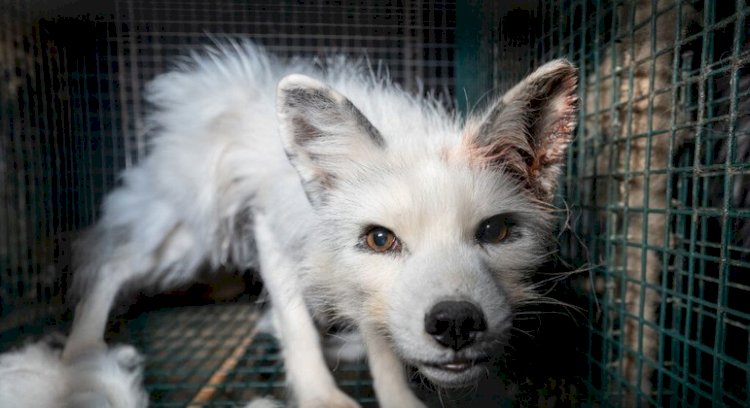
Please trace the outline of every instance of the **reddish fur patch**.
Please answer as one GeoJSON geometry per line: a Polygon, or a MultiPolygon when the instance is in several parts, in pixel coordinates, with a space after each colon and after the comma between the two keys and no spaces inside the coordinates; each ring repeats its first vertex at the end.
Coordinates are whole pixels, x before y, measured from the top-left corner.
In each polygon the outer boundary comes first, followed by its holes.
{"type": "MultiPolygon", "coordinates": [[[[568,94],[564,99],[564,106],[563,111],[554,113],[560,117],[553,122],[549,131],[545,134],[536,154],[534,162],[530,173],[535,177],[539,176],[543,168],[553,164],[561,163],[564,158],[567,147],[572,138],[572,134],[576,125],[575,115],[577,102],[577,96],[574,94],[568,94]]],[[[575,79],[573,79],[573,86],[575,86],[575,79]]]]}
{"type": "Polygon", "coordinates": [[[520,175],[525,175],[527,172],[527,164],[520,153],[518,149],[529,150],[528,143],[514,135],[498,136],[495,143],[488,145],[481,145],[478,141],[480,125],[473,123],[468,123],[464,132],[460,148],[462,155],[461,157],[471,165],[480,168],[502,167],[505,170],[516,172],[520,175]]]}
{"type": "Polygon", "coordinates": [[[576,124],[577,95],[575,93],[577,80],[574,74],[564,79],[562,84],[563,94],[559,94],[550,101],[544,116],[550,120],[535,139],[521,128],[514,132],[495,136],[490,144],[479,142],[481,124],[471,120],[465,127],[459,156],[473,166],[480,168],[497,168],[516,177],[537,197],[547,200],[551,198],[551,189],[559,171],[557,166],[564,160],[566,151],[576,124]]]}

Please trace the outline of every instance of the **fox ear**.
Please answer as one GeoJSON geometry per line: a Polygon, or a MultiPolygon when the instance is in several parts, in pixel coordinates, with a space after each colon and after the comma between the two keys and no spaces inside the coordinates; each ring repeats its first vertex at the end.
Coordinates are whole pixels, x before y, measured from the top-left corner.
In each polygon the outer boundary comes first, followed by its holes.
{"type": "Polygon", "coordinates": [[[316,206],[325,200],[326,192],[336,184],[337,180],[351,176],[354,169],[363,166],[385,148],[385,141],[379,132],[347,98],[318,81],[303,75],[290,75],[281,80],[278,87],[277,108],[283,146],[290,161],[300,175],[304,188],[311,203],[316,206]]]}
{"type": "Polygon", "coordinates": [[[577,100],[576,94],[577,78],[576,68],[566,60],[561,59],[546,63],[510,90],[478,120],[469,120],[466,127],[464,143],[468,150],[470,161],[485,166],[497,167],[517,177],[538,198],[548,202],[552,200],[556,184],[565,156],[566,148],[571,140],[576,124],[577,100]]]}

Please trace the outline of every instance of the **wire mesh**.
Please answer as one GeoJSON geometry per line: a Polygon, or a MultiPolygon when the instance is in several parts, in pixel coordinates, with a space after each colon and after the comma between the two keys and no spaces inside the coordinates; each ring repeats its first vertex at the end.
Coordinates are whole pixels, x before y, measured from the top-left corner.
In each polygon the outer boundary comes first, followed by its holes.
{"type": "Polygon", "coordinates": [[[450,97],[453,91],[453,35],[455,24],[455,3],[442,0],[395,2],[361,1],[329,2],[287,1],[260,1],[248,2],[232,0],[214,2],[117,0],[118,56],[121,63],[121,98],[124,103],[123,116],[134,119],[125,136],[126,165],[145,154],[146,145],[136,120],[144,116],[141,92],[144,82],[168,68],[170,61],[199,45],[212,42],[206,34],[253,39],[280,57],[303,57],[322,58],[336,54],[347,54],[356,58],[365,58],[388,69],[390,76],[397,82],[414,91],[428,89],[450,97]]]}
{"type": "Polygon", "coordinates": [[[0,192],[2,199],[0,244],[0,333],[11,329],[32,330],[33,323],[60,317],[67,283],[68,243],[80,229],[94,222],[103,196],[116,185],[119,172],[142,158],[149,144],[139,122],[146,111],[141,94],[145,82],[168,69],[175,57],[212,41],[211,36],[252,38],[282,57],[297,56],[319,58],[342,53],[386,65],[392,78],[410,90],[445,94],[448,101],[453,91],[453,35],[455,24],[455,3],[439,0],[403,2],[351,1],[347,2],[266,1],[252,2],[227,0],[216,2],[115,0],[103,2],[18,1],[2,0],[0,22],[0,67],[5,81],[0,93],[3,109],[0,118],[4,136],[0,142],[0,192]]]}
{"type": "MultiPolygon", "coordinates": [[[[257,324],[260,314],[257,305],[244,303],[166,308],[145,313],[135,320],[127,323],[126,329],[111,341],[122,340],[135,345],[147,356],[144,382],[150,397],[150,407],[234,407],[260,396],[267,396],[281,401],[286,398],[286,385],[280,351],[274,338],[268,334],[257,332],[257,324]]],[[[367,366],[361,363],[341,363],[336,365],[334,370],[339,386],[365,406],[374,406],[374,400],[367,366]]]]}
{"type": "MultiPolygon", "coordinates": [[[[276,339],[267,333],[260,332],[258,323],[262,315],[259,304],[242,299],[236,302],[211,305],[180,306],[170,305],[121,316],[118,329],[110,334],[108,341],[112,343],[124,342],[135,345],[146,357],[144,381],[152,407],[234,407],[243,405],[255,398],[263,396],[283,401],[287,396],[282,358],[276,339]]],[[[332,361],[333,372],[340,387],[365,407],[376,406],[367,366],[362,363],[332,361]]]]}
{"type": "Polygon", "coordinates": [[[750,264],[748,195],[748,89],[741,84],[750,84],[747,67],[750,57],[746,2],[660,1],[590,1],[542,2],[539,13],[542,23],[534,60],[540,62],[564,55],[581,67],[581,108],[579,134],[570,153],[562,194],[576,221],[563,243],[564,255],[579,263],[586,258],[591,274],[581,280],[589,294],[590,337],[584,353],[589,363],[587,383],[593,397],[606,405],[702,406],[712,404],[746,407],[750,401],[750,360],[748,356],[748,275],[750,264]]]}

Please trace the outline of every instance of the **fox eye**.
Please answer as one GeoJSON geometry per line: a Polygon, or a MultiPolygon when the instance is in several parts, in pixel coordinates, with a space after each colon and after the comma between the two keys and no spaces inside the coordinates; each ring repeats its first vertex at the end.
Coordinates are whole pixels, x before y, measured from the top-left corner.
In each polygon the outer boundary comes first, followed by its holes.
{"type": "Polygon", "coordinates": [[[383,227],[377,226],[370,229],[365,238],[366,244],[370,250],[380,253],[392,250],[397,249],[398,245],[398,240],[393,232],[383,227]]]}
{"type": "Polygon", "coordinates": [[[509,233],[509,225],[508,216],[505,214],[499,214],[486,219],[480,223],[475,235],[476,240],[481,243],[494,244],[500,243],[508,237],[509,233]]]}

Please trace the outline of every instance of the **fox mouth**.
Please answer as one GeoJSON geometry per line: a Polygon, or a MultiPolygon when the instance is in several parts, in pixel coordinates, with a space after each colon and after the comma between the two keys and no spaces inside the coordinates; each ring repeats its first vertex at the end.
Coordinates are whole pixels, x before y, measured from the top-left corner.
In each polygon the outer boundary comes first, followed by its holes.
{"type": "Polygon", "coordinates": [[[481,375],[487,373],[487,366],[490,360],[489,356],[482,356],[477,358],[463,358],[457,357],[450,360],[435,362],[422,362],[415,364],[424,377],[425,377],[437,386],[448,388],[453,388],[465,386],[475,382],[481,375]]]}

